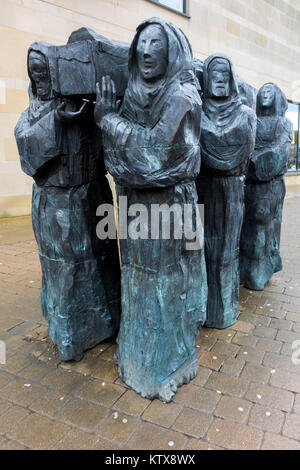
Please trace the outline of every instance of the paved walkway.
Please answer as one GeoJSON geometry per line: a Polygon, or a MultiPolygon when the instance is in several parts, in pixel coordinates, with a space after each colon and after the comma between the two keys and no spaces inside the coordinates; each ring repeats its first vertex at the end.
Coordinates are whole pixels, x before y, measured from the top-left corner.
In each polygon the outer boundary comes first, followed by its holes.
{"type": "Polygon", "coordinates": [[[234,327],[221,331],[203,329],[198,340],[200,370],[198,376],[191,383],[180,388],[172,404],[164,404],[157,400],[151,401],[142,398],[123,384],[112,361],[115,345],[115,341],[106,341],[87,353],[80,363],[61,363],[53,345],[47,336],[47,326],[40,313],[40,270],[36,244],[28,227],[28,220],[24,219],[24,234],[20,228],[20,218],[14,222],[0,221],[0,340],[5,341],[7,349],[7,364],[0,367],[0,449],[150,449],[161,450],[184,449],[188,450],[215,449],[300,449],[300,366],[292,363],[292,344],[300,338],[300,192],[289,193],[285,206],[282,245],[284,270],[276,275],[264,292],[253,292],[242,289],[240,295],[240,316],[234,327]],[[21,241],[16,243],[17,230],[21,241]]]}

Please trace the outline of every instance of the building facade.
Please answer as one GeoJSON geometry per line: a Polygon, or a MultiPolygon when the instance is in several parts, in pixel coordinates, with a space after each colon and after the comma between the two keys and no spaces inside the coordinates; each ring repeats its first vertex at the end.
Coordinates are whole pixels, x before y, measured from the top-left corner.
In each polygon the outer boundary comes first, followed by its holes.
{"type": "Polygon", "coordinates": [[[133,38],[136,26],[142,21],[153,16],[161,17],[172,22],[183,29],[192,44],[194,56],[203,60],[213,52],[223,52],[230,56],[238,73],[254,87],[259,88],[266,82],[275,82],[286,93],[289,103],[288,117],[292,120],[294,127],[294,140],[291,148],[290,157],[291,183],[300,180],[296,175],[300,168],[299,139],[300,67],[300,0],[0,0],[1,13],[0,26],[0,217],[30,214],[32,180],[22,172],[13,132],[20,114],[28,105],[27,87],[28,81],[26,65],[27,49],[32,42],[41,40],[56,44],[65,44],[71,32],[83,26],[87,26],[109,38],[130,42],[133,38]]]}

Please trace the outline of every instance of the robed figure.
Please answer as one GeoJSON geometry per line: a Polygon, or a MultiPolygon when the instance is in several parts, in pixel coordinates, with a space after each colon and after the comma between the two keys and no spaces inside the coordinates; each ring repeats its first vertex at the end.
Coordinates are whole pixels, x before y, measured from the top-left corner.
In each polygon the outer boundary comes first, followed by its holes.
{"type": "Polygon", "coordinates": [[[292,124],[285,116],[288,106],[287,99],[278,86],[272,83],[267,83],[259,91],[257,98],[257,131],[255,149],[251,158],[246,184],[245,209],[245,217],[242,231],[240,255],[240,268],[241,282],[245,287],[255,290],[263,290],[273,274],[282,269],[282,262],[280,254],[280,239],[283,205],[286,191],[284,176],[288,168],[288,157],[293,135],[293,129],[292,124]]]}
{"type": "Polygon", "coordinates": [[[29,95],[30,105],[22,114],[16,126],[15,133],[23,171],[34,179],[32,202],[32,218],[34,231],[38,246],[42,272],[42,290],[41,295],[42,313],[49,325],[49,336],[57,346],[62,360],[80,359],[85,351],[115,333],[119,324],[120,280],[117,244],[115,240],[99,240],[96,235],[96,209],[102,203],[112,203],[112,196],[105,174],[100,134],[94,123],[93,110],[85,103],[56,98],[52,91],[48,60],[49,44],[37,41],[28,50],[28,72],[30,79],[29,95]]]}
{"type": "Polygon", "coordinates": [[[246,106],[242,105],[239,95],[237,82],[233,67],[229,58],[222,54],[215,54],[206,59],[203,68],[203,109],[201,139],[201,154],[202,162],[200,175],[197,179],[197,186],[200,204],[204,204],[205,220],[204,229],[208,287],[208,295],[206,327],[223,329],[234,324],[236,320],[238,311],[239,283],[239,246],[244,210],[244,177],[248,164],[250,155],[254,148],[256,125],[256,116],[253,110],[246,106]]]}
{"type": "MultiPolygon", "coordinates": [[[[201,101],[195,85],[195,79],[192,69],[192,53],[190,45],[182,31],[164,20],[153,18],[139,25],[130,49],[129,60],[129,81],[120,112],[116,112],[114,85],[108,77],[103,81],[102,89],[98,94],[95,117],[103,133],[106,169],[115,178],[120,206],[122,196],[127,198],[129,212],[138,203],[140,211],[149,215],[152,208],[164,204],[170,207],[176,204],[182,209],[185,204],[196,209],[197,199],[195,179],[200,169],[200,151],[199,146],[201,111],[201,101]]],[[[203,249],[189,249],[184,236],[176,238],[172,229],[169,239],[163,239],[161,233],[155,238],[153,225],[142,216],[138,225],[143,235],[136,237],[129,234],[134,220],[128,213],[128,239],[120,239],[122,263],[122,313],[116,358],[121,379],[143,396],[170,401],[179,386],[190,381],[197,374],[198,366],[195,342],[201,325],[205,320],[206,294],[206,273],[203,249]]],[[[193,217],[195,234],[202,232],[201,218],[193,217]]],[[[119,214],[120,225],[123,215],[119,214]]]]}

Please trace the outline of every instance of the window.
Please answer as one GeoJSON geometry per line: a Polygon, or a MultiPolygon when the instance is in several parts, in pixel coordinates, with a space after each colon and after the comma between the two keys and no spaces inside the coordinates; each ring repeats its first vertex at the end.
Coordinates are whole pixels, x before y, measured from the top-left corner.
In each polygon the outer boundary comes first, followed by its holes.
{"type": "Polygon", "coordinates": [[[187,13],[187,0],[149,0],[151,1],[174,11],[176,11],[185,15],[188,16],[187,13]]]}
{"type": "Polygon", "coordinates": [[[299,145],[300,147],[299,124],[300,117],[299,115],[300,105],[288,102],[288,110],[285,116],[292,122],[293,126],[293,139],[290,150],[289,157],[289,171],[296,171],[300,170],[300,164],[299,145]]]}

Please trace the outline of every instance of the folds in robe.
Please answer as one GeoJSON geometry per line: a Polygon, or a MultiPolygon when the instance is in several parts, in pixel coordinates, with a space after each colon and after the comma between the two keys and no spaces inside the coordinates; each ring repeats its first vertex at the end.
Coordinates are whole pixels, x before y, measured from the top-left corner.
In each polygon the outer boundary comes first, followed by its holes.
{"type": "Polygon", "coordinates": [[[282,210],[286,191],[284,177],[288,167],[288,158],[292,137],[292,125],[285,115],[287,108],[287,100],[279,88],[273,84],[266,84],[274,88],[274,101],[270,108],[264,108],[261,104],[261,95],[265,86],[260,90],[257,100],[257,131],[255,149],[251,157],[246,184],[245,215],[241,239],[240,265],[241,281],[245,287],[255,290],[263,290],[267,283],[274,274],[282,269],[282,262],[280,254],[280,237],[282,217],[282,210]]]}
{"type": "Polygon", "coordinates": [[[238,311],[239,283],[239,246],[244,210],[244,181],[250,155],[254,148],[256,125],[256,117],[254,111],[241,103],[239,96],[237,80],[230,60],[222,54],[211,55],[204,63],[203,70],[203,111],[201,135],[201,154],[202,162],[200,175],[197,179],[197,186],[199,203],[204,204],[205,221],[204,225],[205,243],[205,250],[208,285],[208,294],[206,326],[212,328],[226,328],[235,323],[238,311]],[[228,97],[221,100],[210,96],[209,69],[214,60],[229,64],[230,76],[230,93],[228,97]]]}
{"type": "MultiPolygon", "coordinates": [[[[152,205],[177,204],[182,208],[186,204],[197,205],[197,195],[194,181],[200,169],[200,151],[199,146],[201,115],[201,102],[194,81],[191,50],[187,40],[181,31],[165,21],[155,18],[141,24],[131,47],[129,63],[130,78],[120,113],[109,113],[100,121],[105,149],[105,166],[115,179],[118,195],[127,197],[128,206],[138,203],[143,205],[150,215],[152,205]],[[167,37],[169,62],[166,74],[158,85],[149,88],[139,76],[135,59],[136,46],[140,32],[150,24],[160,25],[167,37]]],[[[195,343],[199,330],[205,319],[207,289],[204,250],[187,251],[185,238],[175,239],[172,229],[170,239],[151,239],[151,224],[146,222],[147,238],[120,240],[122,263],[122,315],[116,357],[121,378],[136,391],[145,397],[170,401],[179,386],[190,381],[197,373],[198,367],[195,343]]],[[[201,219],[194,229],[202,233],[201,219]]],[[[134,218],[128,217],[128,227],[134,218]]]]}
{"type": "MultiPolygon", "coordinates": [[[[85,351],[116,332],[119,326],[120,304],[120,271],[116,240],[100,241],[96,235],[96,209],[102,203],[112,203],[112,197],[105,174],[101,136],[93,121],[93,113],[88,112],[84,119],[71,124],[63,124],[55,117],[55,110],[62,100],[55,98],[51,92],[47,98],[42,100],[37,95],[33,79],[29,87],[30,105],[22,114],[16,126],[15,133],[23,171],[34,179],[32,203],[32,222],[38,246],[42,272],[42,288],[41,297],[42,313],[48,323],[50,336],[57,346],[62,360],[80,359],[85,351]]],[[[46,59],[50,45],[43,43],[34,43],[29,50],[41,53],[46,59]]],[[[72,110],[79,109],[80,104],[66,99],[66,109],[72,110]]]]}

